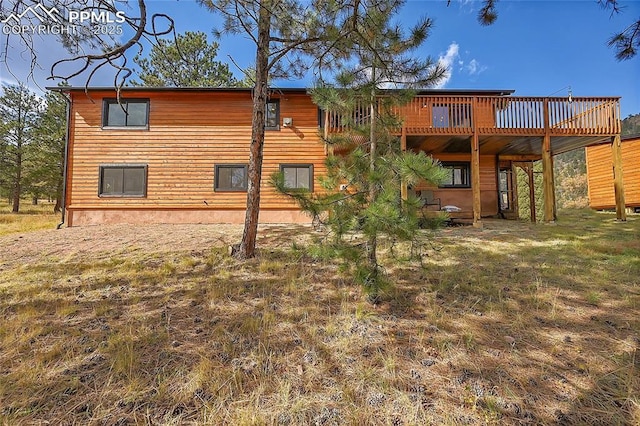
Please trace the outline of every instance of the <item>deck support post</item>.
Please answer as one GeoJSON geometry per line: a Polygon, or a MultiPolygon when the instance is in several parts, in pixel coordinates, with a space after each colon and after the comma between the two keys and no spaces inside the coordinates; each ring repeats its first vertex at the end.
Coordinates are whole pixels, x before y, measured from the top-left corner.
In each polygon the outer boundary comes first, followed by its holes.
{"type": "MultiPolygon", "coordinates": [[[[407,141],[406,128],[404,124],[403,125],[401,131],[400,145],[401,151],[401,152],[405,152],[407,148],[407,141]]],[[[401,199],[406,201],[408,197],[407,185],[404,179],[401,183],[401,199]]]]}
{"type": "Polygon", "coordinates": [[[622,163],[621,140],[619,133],[612,138],[612,155],[614,175],[614,189],[616,208],[616,217],[618,221],[626,221],[626,207],[624,190],[623,173],[622,163]]]}
{"type": "Polygon", "coordinates": [[[481,204],[480,181],[480,156],[479,139],[478,135],[475,131],[472,137],[472,146],[471,152],[472,156],[471,171],[471,181],[473,200],[473,226],[482,229],[483,226],[481,218],[481,204]]]}
{"type": "Polygon", "coordinates": [[[556,219],[555,192],[554,180],[553,161],[550,143],[550,137],[547,133],[543,139],[542,153],[543,173],[543,183],[544,205],[544,222],[554,222],[556,219]]]}
{"type": "Polygon", "coordinates": [[[553,164],[551,145],[549,106],[549,99],[545,98],[543,105],[544,129],[544,135],[542,143],[543,184],[544,210],[544,222],[554,222],[556,218],[555,191],[553,164]]]}
{"type": "Polygon", "coordinates": [[[481,217],[481,202],[480,179],[480,149],[479,140],[478,121],[476,112],[478,111],[478,98],[474,96],[472,100],[472,130],[473,132],[471,140],[471,180],[473,203],[473,226],[480,229],[483,228],[481,217]]]}
{"type": "Polygon", "coordinates": [[[519,202],[518,198],[519,198],[518,194],[519,188],[518,189],[517,167],[513,161],[511,164],[511,176],[510,176],[512,188],[511,200],[513,208],[512,209],[514,213],[516,219],[518,219],[520,215],[519,212],[519,202]]]}
{"type": "Polygon", "coordinates": [[[529,192],[530,208],[530,219],[532,223],[536,223],[537,219],[536,208],[535,183],[534,174],[534,164],[535,163],[531,162],[527,165],[526,170],[528,177],[529,192]]]}

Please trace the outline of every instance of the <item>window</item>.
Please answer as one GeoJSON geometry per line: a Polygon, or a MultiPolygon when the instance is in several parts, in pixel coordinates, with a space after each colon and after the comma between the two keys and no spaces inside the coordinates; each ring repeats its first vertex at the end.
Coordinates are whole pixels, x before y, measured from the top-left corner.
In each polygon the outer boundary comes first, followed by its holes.
{"type": "Polygon", "coordinates": [[[433,128],[467,128],[471,127],[471,105],[464,103],[456,103],[452,104],[434,104],[432,109],[433,121],[433,128]]]}
{"type": "Polygon", "coordinates": [[[325,122],[325,110],[319,107],[317,108],[318,116],[318,127],[322,129],[324,128],[325,122]]]}
{"type": "Polygon", "coordinates": [[[214,189],[217,191],[247,191],[247,165],[230,164],[228,165],[216,165],[214,173],[214,189]]]}
{"type": "Polygon", "coordinates": [[[445,128],[449,127],[449,110],[447,106],[437,106],[433,105],[433,128],[445,128]]]}
{"type": "Polygon", "coordinates": [[[103,105],[103,127],[121,127],[144,128],[148,128],[149,99],[120,99],[119,103],[117,99],[105,99],[103,105]]]}
{"type": "Polygon", "coordinates": [[[265,123],[265,129],[278,130],[279,128],[280,103],[279,100],[270,100],[266,102],[265,123]]]}
{"type": "Polygon", "coordinates": [[[499,196],[500,210],[505,211],[510,210],[511,206],[510,202],[513,196],[512,191],[512,169],[501,168],[499,172],[499,196]]]}
{"type": "Polygon", "coordinates": [[[147,165],[137,164],[116,164],[114,165],[101,165],[99,171],[99,197],[146,197],[147,175],[147,165]]]}
{"type": "Polygon", "coordinates": [[[313,165],[307,164],[280,164],[280,170],[284,176],[284,181],[286,189],[297,189],[313,191],[313,165]]]}
{"type": "Polygon", "coordinates": [[[442,182],[441,187],[466,188],[470,187],[470,162],[458,162],[454,163],[450,162],[443,162],[442,167],[448,171],[446,179],[442,182]]]}

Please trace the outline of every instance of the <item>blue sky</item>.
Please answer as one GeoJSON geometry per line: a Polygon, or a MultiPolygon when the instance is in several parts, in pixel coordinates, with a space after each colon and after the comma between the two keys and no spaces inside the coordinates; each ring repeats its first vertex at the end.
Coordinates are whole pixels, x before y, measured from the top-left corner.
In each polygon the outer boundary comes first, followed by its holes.
{"type": "MultiPolygon", "coordinates": [[[[595,0],[529,1],[502,0],[498,2],[498,20],[494,25],[484,27],[477,22],[476,17],[480,2],[472,0],[452,0],[448,7],[446,0],[410,0],[397,18],[399,22],[409,25],[418,17],[427,16],[435,20],[434,31],[416,55],[431,56],[450,66],[450,75],[441,87],[455,89],[514,89],[517,96],[568,96],[569,85],[574,96],[622,96],[621,106],[623,118],[630,114],[640,113],[640,56],[628,61],[618,62],[606,42],[611,35],[640,17],[640,1],[623,1],[624,11],[610,18],[610,12],[600,8],[595,0]]],[[[190,0],[148,0],[150,12],[166,13],[174,18],[178,32],[199,30],[210,34],[219,19],[190,0]]],[[[255,54],[251,44],[243,37],[225,37],[219,40],[218,60],[227,61],[229,55],[241,66],[247,66],[254,62],[255,54]]],[[[35,80],[41,86],[52,85],[52,81],[45,81],[49,63],[66,55],[51,36],[38,40],[39,58],[43,69],[35,71],[35,80]]],[[[7,82],[24,79],[28,63],[18,49],[10,49],[8,63],[11,73],[0,63],[0,80],[7,82]]],[[[304,87],[311,83],[311,78],[301,81],[276,81],[280,87],[304,87]]],[[[94,85],[111,83],[105,72],[93,81],[94,85]]],[[[240,72],[231,65],[237,76],[241,78],[240,72]]],[[[82,84],[83,80],[75,80],[73,84],[82,84]]]]}

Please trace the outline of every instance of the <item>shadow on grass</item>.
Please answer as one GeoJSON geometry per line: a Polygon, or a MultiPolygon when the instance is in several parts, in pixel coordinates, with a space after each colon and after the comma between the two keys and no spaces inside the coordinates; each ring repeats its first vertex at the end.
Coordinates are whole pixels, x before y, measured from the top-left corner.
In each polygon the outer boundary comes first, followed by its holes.
{"type": "Polygon", "coordinates": [[[640,220],[620,224],[583,212],[580,216],[553,226],[517,224],[510,230],[492,224],[483,232],[467,228],[439,232],[419,263],[387,265],[394,287],[389,299],[377,308],[365,303],[359,289],[348,283],[334,264],[310,258],[302,251],[290,249],[292,242],[307,239],[308,229],[269,228],[261,234],[261,258],[241,263],[227,256],[225,247],[181,253],[118,255],[111,259],[82,262],[76,259],[54,262],[47,258],[18,272],[0,271],[0,419],[9,423],[52,421],[60,423],[113,424],[141,423],[252,424],[490,424],[637,424],[640,369],[637,357],[639,322],[640,220]]]}
{"type": "Polygon", "coordinates": [[[601,424],[637,424],[640,419],[640,373],[637,356],[640,337],[638,278],[640,274],[640,222],[615,223],[609,220],[599,223],[592,213],[586,217],[596,223],[560,222],[553,226],[524,226],[526,232],[463,232],[453,233],[440,241],[445,246],[440,253],[434,253],[419,279],[424,283],[421,291],[415,287],[416,273],[410,268],[398,270],[400,297],[390,304],[392,312],[403,318],[425,319],[435,325],[431,338],[435,345],[449,353],[446,357],[451,365],[449,385],[460,390],[465,404],[483,412],[488,420],[518,423],[601,424]],[[456,351],[465,352],[467,356],[459,356],[456,351]]]}

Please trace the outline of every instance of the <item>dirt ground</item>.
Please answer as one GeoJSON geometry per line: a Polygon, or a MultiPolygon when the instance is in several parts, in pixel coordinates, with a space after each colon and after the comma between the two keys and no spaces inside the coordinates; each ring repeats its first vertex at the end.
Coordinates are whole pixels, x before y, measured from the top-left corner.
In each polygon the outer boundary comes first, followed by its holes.
{"type": "MultiPolygon", "coordinates": [[[[0,265],[7,267],[18,264],[27,264],[44,257],[51,259],[74,259],[82,261],[88,256],[98,259],[139,250],[150,253],[202,251],[212,247],[225,246],[240,242],[243,229],[241,225],[226,225],[222,224],[210,225],[199,224],[173,225],[168,224],[150,225],[138,225],[120,224],[111,225],[64,228],[9,235],[0,237],[0,245],[4,253],[0,265]]],[[[260,225],[258,244],[271,247],[283,245],[290,246],[294,237],[298,240],[305,230],[311,230],[310,226],[300,225],[260,225]]]]}
{"type": "MultiPolygon", "coordinates": [[[[243,229],[242,225],[216,224],[167,224],[145,225],[118,224],[108,225],[64,228],[0,236],[0,245],[4,253],[0,265],[6,266],[29,263],[36,258],[67,259],[85,260],[86,255],[99,259],[138,250],[150,253],[202,251],[212,247],[220,247],[240,242],[243,229]]],[[[289,247],[294,243],[301,243],[315,233],[310,225],[260,225],[258,232],[258,247],[289,247]]],[[[443,236],[473,236],[477,238],[488,239],[498,234],[508,234],[514,232],[526,232],[532,225],[521,222],[490,219],[484,219],[484,229],[480,231],[468,226],[457,226],[446,228],[440,231],[443,236]]]]}
{"type": "MultiPolygon", "coordinates": [[[[23,265],[27,265],[47,259],[53,261],[66,262],[70,261],[83,263],[98,260],[110,259],[115,255],[122,255],[138,251],[151,255],[161,253],[201,253],[212,248],[226,247],[241,242],[243,225],[219,224],[159,224],[151,225],[117,224],[53,229],[0,236],[0,243],[3,253],[0,257],[0,271],[23,265]]],[[[510,235],[524,235],[536,229],[536,225],[525,222],[494,219],[483,219],[483,230],[475,229],[467,223],[458,223],[440,230],[436,233],[442,238],[471,239],[475,241],[489,241],[495,238],[506,238],[510,235]]],[[[268,224],[259,226],[257,248],[271,250],[281,248],[289,248],[294,244],[304,244],[320,234],[311,225],[293,224],[268,224]]]]}
{"type": "Polygon", "coordinates": [[[638,293],[640,217],[633,215],[627,223],[617,223],[612,216],[579,210],[551,225],[484,219],[484,230],[458,225],[427,234],[420,261],[389,263],[394,289],[380,306],[371,306],[335,263],[288,250],[320,234],[305,225],[260,226],[258,237],[259,260],[240,263],[215,249],[240,242],[242,225],[116,225],[68,228],[10,234],[0,239],[0,424],[370,424],[375,425],[462,424],[639,424],[638,293]]]}

